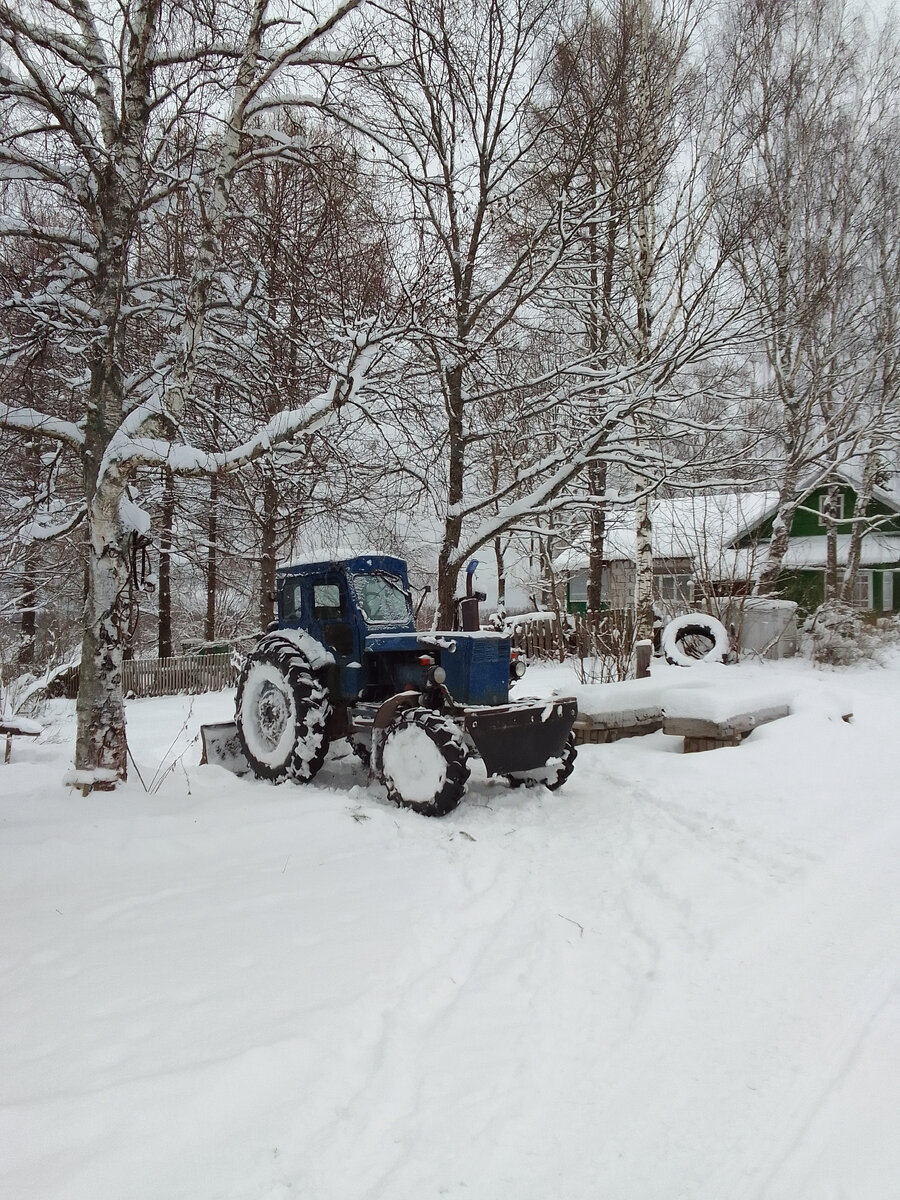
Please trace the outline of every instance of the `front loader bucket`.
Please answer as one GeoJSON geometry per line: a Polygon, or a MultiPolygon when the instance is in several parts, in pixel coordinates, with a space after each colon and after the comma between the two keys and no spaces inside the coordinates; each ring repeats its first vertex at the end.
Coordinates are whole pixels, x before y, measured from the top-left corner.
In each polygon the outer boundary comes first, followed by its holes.
{"type": "Polygon", "coordinates": [[[488,775],[536,770],[546,765],[549,760],[561,758],[578,711],[577,701],[570,697],[542,702],[530,702],[489,708],[474,708],[466,711],[465,728],[482,758],[488,775]]]}
{"type": "Polygon", "coordinates": [[[243,752],[237,733],[237,729],[234,721],[201,726],[202,750],[201,765],[209,764],[221,766],[237,775],[251,774],[252,770],[243,752]]]}

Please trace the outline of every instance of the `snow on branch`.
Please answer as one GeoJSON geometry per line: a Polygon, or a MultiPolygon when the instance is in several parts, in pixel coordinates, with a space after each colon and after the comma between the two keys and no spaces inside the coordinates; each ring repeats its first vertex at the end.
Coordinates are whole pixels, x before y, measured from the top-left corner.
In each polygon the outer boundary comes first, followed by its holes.
{"type": "Polygon", "coordinates": [[[96,250],[96,240],[83,238],[73,229],[51,228],[23,218],[4,215],[0,217],[0,236],[20,236],[42,241],[49,244],[73,247],[91,256],[96,250]]]}
{"type": "Polygon", "coordinates": [[[84,443],[84,432],[76,423],[52,417],[30,408],[13,408],[0,400],[0,428],[27,434],[37,434],[63,442],[79,449],[84,443]]]}
{"type": "Polygon", "coordinates": [[[138,407],[128,414],[110,441],[100,467],[98,486],[113,476],[122,477],[138,466],[165,466],[178,476],[201,476],[236,471],[291,440],[299,434],[313,431],[334,411],[346,404],[354,403],[364,385],[382,340],[370,337],[368,331],[359,331],[354,338],[342,369],[336,372],[331,385],[300,408],[284,409],[274,415],[251,437],[222,452],[211,452],[186,444],[176,444],[154,435],[154,431],[167,418],[162,398],[158,397],[138,407]]]}
{"type": "Polygon", "coordinates": [[[82,504],[77,507],[74,512],[61,521],[53,519],[53,514],[48,512],[40,513],[33,520],[22,527],[18,532],[19,540],[24,544],[35,542],[48,542],[67,536],[81,523],[86,514],[86,506],[82,504]]]}

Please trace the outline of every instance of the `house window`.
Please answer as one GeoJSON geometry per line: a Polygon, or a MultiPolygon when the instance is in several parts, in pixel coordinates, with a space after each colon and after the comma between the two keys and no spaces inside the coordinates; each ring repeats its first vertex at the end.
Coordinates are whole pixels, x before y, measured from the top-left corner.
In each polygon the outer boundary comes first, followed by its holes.
{"type": "Polygon", "coordinates": [[[668,609],[676,607],[690,607],[692,603],[693,591],[693,585],[692,576],[685,574],[671,574],[654,576],[654,591],[657,599],[668,609]]]}
{"type": "Polygon", "coordinates": [[[859,571],[856,576],[853,593],[850,602],[853,606],[862,609],[872,609],[872,590],[873,575],[872,571],[859,571]]]}
{"type": "MultiPolygon", "coordinates": [[[[823,527],[826,526],[825,509],[828,499],[828,491],[819,496],[818,506],[819,510],[818,524],[823,527]]],[[[844,519],[844,494],[839,492],[835,499],[835,519],[839,521],[844,519]]]]}

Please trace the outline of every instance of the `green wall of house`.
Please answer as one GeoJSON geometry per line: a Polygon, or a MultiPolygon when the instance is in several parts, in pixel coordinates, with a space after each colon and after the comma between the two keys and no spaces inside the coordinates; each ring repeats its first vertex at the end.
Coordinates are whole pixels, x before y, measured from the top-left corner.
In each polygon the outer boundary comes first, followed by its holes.
{"type": "MultiPolygon", "coordinates": [[[[791,529],[791,537],[825,537],[825,528],[819,518],[820,501],[829,490],[824,487],[816,489],[803,498],[801,506],[795,513],[791,529]]],[[[868,505],[867,518],[879,520],[879,532],[900,533],[900,515],[879,502],[873,501],[868,505]]],[[[836,522],[838,534],[849,534],[852,530],[851,519],[854,515],[857,502],[857,493],[847,485],[840,489],[843,496],[843,506],[844,520],[836,522]]],[[[769,517],[736,545],[748,546],[759,540],[768,540],[771,536],[774,517],[769,517]]]]}
{"type": "MultiPolygon", "coordinates": [[[[778,593],[781,598],[792,600],[798,604],[798,615],[802,617],[813,611],[824,600],[824,571],[784,571],[778,577],[778,593]]],[[[872,572],[872,612],[877,615],[885,611],[883,607],[884,591],[884,576],[889,573],[893,575],[892,612],[900,612],[900,571],[887,571],[883,568],[874,568],[872,572]]]]}
{"type": "Polygon", "coordinates": [[[778,594],[781,598],[794,601],[798,606],[798,616],[803,616],[813,611],[824,601],[824,573],[815,571],[784,571],[778,577],[778,594]]]}

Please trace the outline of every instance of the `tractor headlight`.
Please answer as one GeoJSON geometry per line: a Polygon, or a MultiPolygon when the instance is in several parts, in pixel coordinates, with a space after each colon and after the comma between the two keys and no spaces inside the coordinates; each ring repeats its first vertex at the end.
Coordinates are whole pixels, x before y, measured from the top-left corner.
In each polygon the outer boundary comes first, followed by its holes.
{"type": "Polygon", "coordinates": [[[512,679],[519,679],[524,676],[526,669],[526,663],[522,660],[518,658],[513,658],[510,663],[510,674],[512,679]]]}
{"type": "Polygon", "coordinates": [[[430,683],[440,685],[444,683],[446,679],[446,671],[441,665],[434,665],[428,672],[428,679],[430,683]]]}

